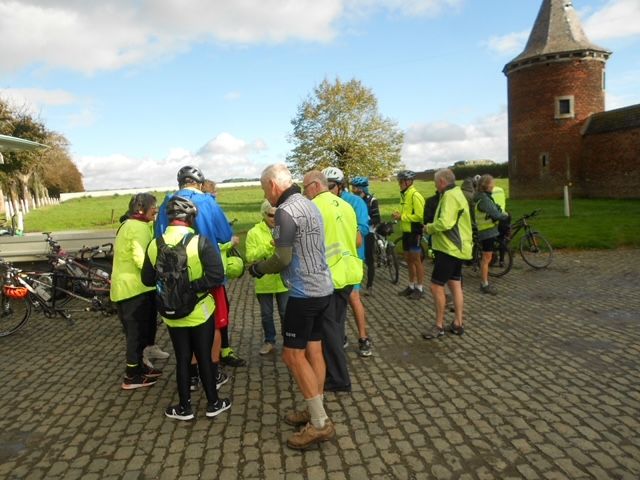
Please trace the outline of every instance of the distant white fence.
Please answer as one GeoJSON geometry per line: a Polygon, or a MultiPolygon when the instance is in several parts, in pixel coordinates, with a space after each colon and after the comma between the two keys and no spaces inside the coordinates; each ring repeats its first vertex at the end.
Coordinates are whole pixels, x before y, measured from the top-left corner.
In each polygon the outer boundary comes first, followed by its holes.
{"type": "MultiPolygon", "coordinates": [[[[116,194],[121,195],[132,195],[145,192],[161,192],[176,191],[178,187],[174,186],[166,187],[158,187],[127,189],[99,190],[81,192],[67,193],[60,194],[60,202],[83,197],[97,197],[112,196],[116,194]]],[[[246,182],[240,182],[218,183],[215,186],[220,189],[225,188],[253,186],[260,186],[260,181],[248,181],[246,182]]]]}

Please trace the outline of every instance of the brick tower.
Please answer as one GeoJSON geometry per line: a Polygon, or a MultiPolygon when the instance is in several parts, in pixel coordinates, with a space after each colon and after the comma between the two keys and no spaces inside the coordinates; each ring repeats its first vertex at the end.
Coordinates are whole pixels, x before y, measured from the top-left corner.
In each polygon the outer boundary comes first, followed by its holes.
{"type": "Polygon", "coordinates": [[[503,70],[508,80],[508,129],[510,197],[515,198],[560,198],[565,184],[572,183],[576,194],[580,196],[584,167],[581,160],[581,130],[585,122],[592,114],[605,111],[605,62],[612,53],[589,42],[583,31],[571,0],[543,0],[537,17],[524,51],[508,63],[503,70]]]}

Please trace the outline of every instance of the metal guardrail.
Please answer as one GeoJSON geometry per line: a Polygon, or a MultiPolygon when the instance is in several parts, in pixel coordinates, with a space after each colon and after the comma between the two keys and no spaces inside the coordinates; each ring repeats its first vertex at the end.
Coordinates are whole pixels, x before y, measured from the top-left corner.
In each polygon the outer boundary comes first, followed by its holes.
{"type": "MultiPolygon", "coordinates": [[[[29,233],[23,236],[0,236],[0,257],[8,261],[15,262],[30,262],[39,261],[45,259],[48,252],[48,245],[42,233],[29,233]]],[[[81,230],[79,231],[73,231],[53,232],[52,237],[61,244],[62,249],[72,253],[78,251],[84,246],[102,245],[106,243],[114,243],[116,230],[81,230]]]]}

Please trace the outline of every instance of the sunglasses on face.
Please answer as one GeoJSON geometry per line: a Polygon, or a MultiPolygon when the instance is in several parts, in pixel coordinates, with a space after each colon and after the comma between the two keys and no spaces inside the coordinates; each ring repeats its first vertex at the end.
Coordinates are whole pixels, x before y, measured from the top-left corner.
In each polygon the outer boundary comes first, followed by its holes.
{"type": "Polygon", "coordinates": [[[267,213],[267,217],[274,218],[275,216],[275,214],[273,213],[267,213]]]}

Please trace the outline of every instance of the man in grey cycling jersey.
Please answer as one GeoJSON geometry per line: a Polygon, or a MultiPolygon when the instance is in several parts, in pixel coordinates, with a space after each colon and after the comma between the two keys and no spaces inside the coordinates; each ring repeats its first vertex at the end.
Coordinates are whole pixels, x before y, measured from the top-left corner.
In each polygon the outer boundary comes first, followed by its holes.
{"type": "Polygon", "coordinates": [[[271,258],[249,266],[249,272],[256,277],[269,273],[281,273],[290,294],[283,323],[283,360],[291,372],[305,400],[306,410],[289,412],[285,417],[285,422],[294,426],[305,425],[300,431],[293,434],[287,441],[288,446],[297,449],[305,449],[314,444],[327,440],[335,435],[335,428],[325,412],[323,401],[323,392],[326,370],[321,341],[323,321],[334,321],[333,282],[326,262],[324,231],[321,214],[315,205],[300,194],[300,188],[293,184],[291,173],[283,163],[267,166],[261,177],[261,185],[267,200],[277,208],[273,233],[276,251],[271,258]]]}

